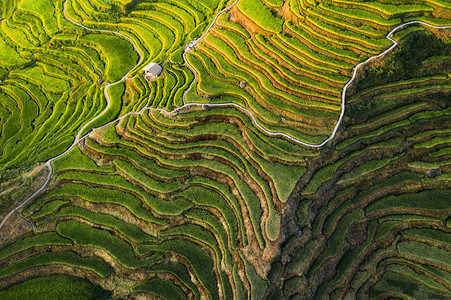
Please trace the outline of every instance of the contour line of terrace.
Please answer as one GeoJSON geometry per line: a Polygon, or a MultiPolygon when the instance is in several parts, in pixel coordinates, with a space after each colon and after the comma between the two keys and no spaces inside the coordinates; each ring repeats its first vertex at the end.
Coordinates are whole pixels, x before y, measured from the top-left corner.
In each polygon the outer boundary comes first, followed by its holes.
{"type": "Polygon", "coordinates": [[[85,124],[78,132],[72,145],[63,153],[48,160],[45,164],[49,170],[48,177],[42,186],[35,192],[20,204],[7,214],[0,224],[0,231],[11,215],[17,211],[43,191],[50,181],[53,175],[53,171],[52,162],[62,157],[72,150],[77,145],[79,141],[89,136],[95,131],[110,125],[130,115],[138,115],[142,113],[146,110],[158,111],[170,115],[177,115],[185,108],[193,106],[212,107],[227,107],[232,106],[241,110],[250,117],[254,125],[267,135],[284,137],[298,144],[309,147],[315,148],[319,148],[323,146],[334,138],[343,119],[345,111],[345,102],[347,89],[353,83],[360,68],[375,59],[382,57],[394,49],[399,43],[390,37],[395,33],[407,26],[415,24],[419,24],[436,29],[451,29],[451,25],[447,26],[437,26],[421,21],[410,21],[397,26],[386,35],[386,38],[393,43],[389,48],[378,55],[373,56],[358,64],[353,69],[353,74],[351,78],[345,85],[342,92],[341,111],[336,124],[330,136],[319,144],[312,144],[304,142],[285,133],[269,131],[259,124],[252,112],[238,104],[231,102],[213,104],[205,103],[187,103],[185,99],[187,94],[191,89],[198,78],[198,73],[189,63],[186,58],[186,54],[193,48],[207,35],[218,19],[223,13],[228,11],[240,1],[236,0],[229,6],[220,11],[214,18],[212,22],[201,37],[190,42],[186,45],[183,57],[186,66],[190,68],[195,76],[188,88],[183,92],[183,105],[171,111],[147,106],[136,112],[130,112],[98,128],[94,128],[88,133],[81,137],[82,132],[92,123],[104,115],[111,105],[111,100],[108,91],[108,87],[124,82],[131,73],[142,63],[144,56],[135,43],[130,37],[115,31],[99,29],[93,29],[76,22],[66,14],[67,0],[64,2],[63,11],[64,17],[73,24],[89,31],[109,33],[120,36],[130,41],[140,57],[138,62],[123,78],[116,82],[112,83],[106,83],[104,89],[105,96],[107,100],[107,107],[98,115],[85,124]]]}

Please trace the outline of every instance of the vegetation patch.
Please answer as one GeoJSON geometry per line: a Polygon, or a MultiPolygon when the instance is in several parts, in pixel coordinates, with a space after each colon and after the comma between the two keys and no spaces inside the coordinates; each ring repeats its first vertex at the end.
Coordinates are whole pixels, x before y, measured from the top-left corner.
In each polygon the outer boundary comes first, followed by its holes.
{"type": "Polygon", "coordinates": [[[63,275],[56,275],[52,276],[32,279],[9,288],[5,290],[0,291],[0,297],[3,299],[18,299],[22,298],[27,299],[77,299],[84,300],[105,299],[109,298],[110,292],[106,291],[99,287],[87,281],[74,277],[63,275]]]}
{"type": "Polygon", "coordinates": [[[267,7],[262,0],[244,0],[239,2],[238,6],[241,11],[250,19],[255,22],[262,28],[268,31],[276,34],[282,32],[283,20],[278,18],[274,16],[270,8],[267,7]]]}

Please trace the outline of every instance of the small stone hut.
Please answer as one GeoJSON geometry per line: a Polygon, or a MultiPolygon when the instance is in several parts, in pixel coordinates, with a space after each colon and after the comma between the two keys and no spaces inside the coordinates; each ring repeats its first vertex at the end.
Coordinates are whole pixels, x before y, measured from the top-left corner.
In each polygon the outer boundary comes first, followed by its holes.
{"type": "Polygon", "coordinates": [[[144,74],[145,79],[150,80],[154,80],[160,76],[163,70],[161,66],[155,63],[150,63],[143,68],[143,69],[145,73],[144,74]]]}
{"type": "Polygon", "coordinates": [[[437,177],[437,176],[441,175],[441,172],[437,169],[431,169],[428,173],[428,177],[433,178],[437,177]]]}

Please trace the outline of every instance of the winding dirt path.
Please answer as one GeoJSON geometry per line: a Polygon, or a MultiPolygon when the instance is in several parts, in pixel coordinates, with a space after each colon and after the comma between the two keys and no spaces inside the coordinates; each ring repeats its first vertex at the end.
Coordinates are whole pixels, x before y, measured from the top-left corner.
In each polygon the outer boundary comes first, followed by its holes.
{"type": "MultiPolygon", "coordinates": [[[[131,73],[142,63],[144,56],[134,41],[127,36],[118,32],[107,30],[89,28],[76,22],[67,15],[66,10],[67,0],[64,2],[63,11],[64,17],[70,22],[75,25],[90,31],[101,32],[118,35],[126,39],[131,42],[134,48],[139,54],[140,58],[137,64],[120,80],[114,83],[105,83],[104,91],[107,101],[107,107],[98,115],[85,124],[78,132],[72,145],[64,152],[59,155],[48,160],[44,165],[50,170],[47,178],[43,185],[34,193],[7,214],[0,224],[0,231],[12,214],[16,212],[43,191],[50,181],[53,175],[53,171],[52,162],[62,157],[72,150],[77,144],[81,140],[99,129],[110,125],[130,115],[136,115],[148,110],[163,112],[169,115],[177,114],[187,107],[195,106],[212,107],[236,107],[250,117],[254,125],[267,135],[284,137],[296,143],[313,148],[320,148],[335,137],[337,131],[343,119],[345,111],[345,102],[347,89],[355,80],[358,70],[371,61],[385,55],[394,49],[399,43],[390,37],[396,32],[409,25],[418,24],[437,29],[450,29],[451,26],[435,26],[422,21],[413,21],[407,22],[396,27],[387,34],[386,38],[390,40],[393,44],[386,50],[378,55],[371,57],[355,66],[353,69],[353,74],[351,78],[344,87],[342,93],[341,112],[333,131],[331,135],[320,144],[310,144],[297,139],[285,133],[269,131],[259,124],[253,113],[243,106],[231,102],[215,104],[201,103],[186,103],[185,97],[198,79],[198,73],[189,63],[186,58],[189,49],[183,53],[183,58],[186,66],[190,68],[195,76],[193,80],[183,94],[183,105],[171,111],[150,107],[143,107],[140,111],[128,113],[100,127],[92,129],[92,131],[82,137],[80,136],[86,128],[95,121],[104,115],[111,105],[111,100],[108,91],[109,87],[120,83],[126,80],[131,73]]],[[[230,10],[239,0],[236,1],[218,13],[203,35],[198,39],[189,43],[193,47],[206,36],[214,25],[221,14],[230,10]]]]}

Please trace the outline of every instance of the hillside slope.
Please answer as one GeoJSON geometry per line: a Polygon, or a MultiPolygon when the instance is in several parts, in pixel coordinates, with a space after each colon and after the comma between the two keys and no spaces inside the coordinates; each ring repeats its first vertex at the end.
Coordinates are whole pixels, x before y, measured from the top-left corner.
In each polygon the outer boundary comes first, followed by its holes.
{"type": "MultiPolygon", "coordinates": [[[[351,87],[344,121],[333,141],[318,149],[304,146],[290,138],[268,135],[255,125],[310,143],[320,143],[330,135],[340,114],[342,90],[356,65],[392,46],[386,34],[405,21],[416,19],[439,25],[450,24],[449,1],[410,1],[400,6],[384,2],[243,0],[221,16],[208,34],[185,56],[199,76],[186,98],[187,103],[224,104],[183,106],[183,95],[195,76],[182,57],[184,44],[202,34],[214,15],[233,1],[117,1],[87,0],[47,1],[4,1],[4,19],[1,23],[1,85],[0,135],[1,165],[7,171],[45,161],[65,151],[84,124],[105,110],[105,114],[84,130],[82,136],[96,127],[101,127],[80,140],[70,152],[53,162],[53,178],[43,192],[2,228],[0,255],[0,292],[10,293],[18,283],[36,284],[35,278],[63,274],[86,279],[118,298],[208,299],[359,298],[409,297],[416,292],[426,297],[449,298],[449,240],[450,104],[450,30],[409,25],[393,37],[402,42],[393,53],[368,65],[351,87]],[[142,78],[140,68],[152,60],[165,66],[163,76],[149,83],[142,78]],[[105,83],[119,80],[129,73],[124,81],[108,88],[105,83]],[[112,100],[107,110],[106,89],[112,100]],[[111,30],[124,36],[94,30],[111,30]],[[175,114],[167,112],[182,106],[175,114]],[[84,29],[68,20],[85,25],[84,29]]],[[[21,199],[5,192],[1,205],[15,206],[21,199]]]]}

